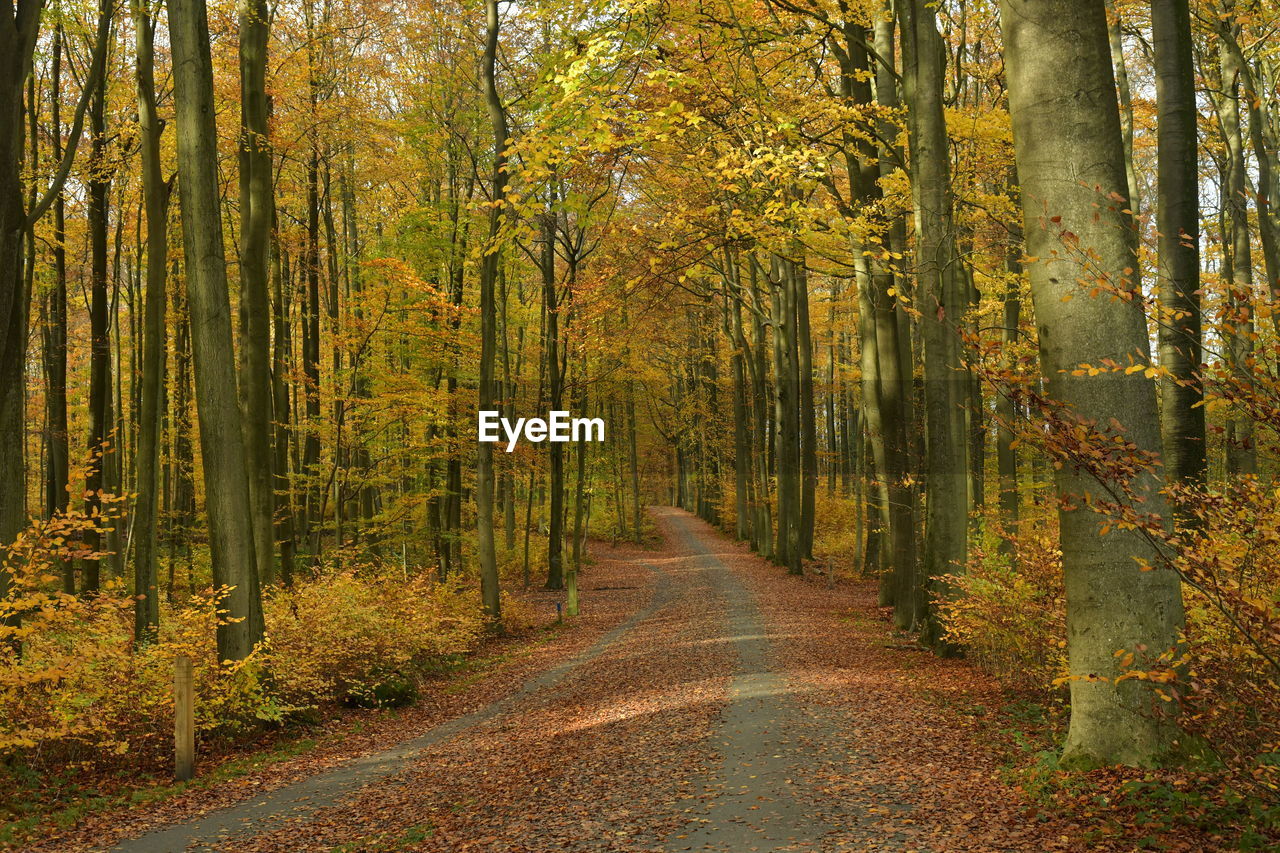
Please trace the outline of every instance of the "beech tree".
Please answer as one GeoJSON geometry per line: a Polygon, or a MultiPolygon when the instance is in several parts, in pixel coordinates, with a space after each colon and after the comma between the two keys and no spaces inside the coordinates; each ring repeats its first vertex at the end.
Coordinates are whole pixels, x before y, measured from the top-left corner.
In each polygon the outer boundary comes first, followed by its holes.
{"type": "MultiPolygon", "coordinates": [[[[1078,375],[1080,366],[1111,360],[1118,364],[1150,365],[1149,341],[1136,281],[1135,235],[1128,212],[1124,155],[1103,0],[1003,0],[1002,17],[1013,130],[1041,364],[1049,397],[1066,406],[1068,421],[1089,430],[1114,431],[1139,452],[1161,451],[1155,382],[1142,372],[1078,375]]],[[[1121,681],[1117,650],[1142,648],[1156,654],[1176,646],[1184,617],[1179,577],[1169,569],[1144,569],[1160,563],[1155,548],[1138,530],[1102,529],[1090,503],[1107,500],[1107,487],[1070,460],[1061,462],[1056,473],[1070,660],[1071,720],[1063,757],[1064,763],[1153,765],[1167,760],[1176,748],[1177,730],[1172,721],[1152,714],[1152,686],[1137,679],[1121,681]]],[[[1141,503],[1141,511],[1166,518],[1168,508],[1155,473],[1138,473],[1130,500],[1141,503]]]]}
{"type": "Polygon", "coordinates": [[[169,24],[174,60],[174,82],[177,113],[178,171],[197,405],[215,588],[227,589],[225,605],[231,620],[218,626],[218,651],[222,659],[244,659],[262,638],[263,628],[241,410],[238,401],[218,179],[209,32],[204,0],[168,0],[169,24]]]}

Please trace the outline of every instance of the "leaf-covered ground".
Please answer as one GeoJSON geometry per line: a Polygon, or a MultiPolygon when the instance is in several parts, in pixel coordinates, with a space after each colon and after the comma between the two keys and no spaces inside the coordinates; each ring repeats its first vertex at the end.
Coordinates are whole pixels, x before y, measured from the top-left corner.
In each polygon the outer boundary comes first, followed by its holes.
{"type": "Polygon", "coordinates": [[[469,683],[456,681],[411,710],[374,719],[362,735],[220,784],[126,812],[105,813],[32,849],[166,851],[185,845],[236,851],[867,850],[1129,850],[1154,840],[1169,849],[1202,850],[1218,846],[1211,827],[1201,835],[1157,838],[1143,825],[1105,831],[1104,816],[1031,802],[1011,772],[1003,692],[963,660],[940,660],[894,637],[875,604],[871,586],[789,577],[682,511],[656,510],[665,545],[657,551],[605,549],[582,581],[584,614],[571,627],[469,683]]]}

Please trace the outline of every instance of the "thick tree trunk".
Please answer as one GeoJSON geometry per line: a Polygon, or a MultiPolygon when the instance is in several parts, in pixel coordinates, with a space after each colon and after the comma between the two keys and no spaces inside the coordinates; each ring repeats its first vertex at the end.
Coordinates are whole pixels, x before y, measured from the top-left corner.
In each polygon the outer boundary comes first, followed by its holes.
{"type": "Polygon", "coordinates": [[[249,500],[249,484],[237,392],[227,276],[222,233],[208,20],[204,0],[168,0],[170,33],[173,54],[180,193],[197,398],[214,586],[230,588],[224,605],[233,621],[217,626],[219,658],[237,660],[248,656],[262,637],[263,624],[249,500]]]}
{"type": "MultiPolygon", "coordinates": [[[[1109,194],[1125,195],[1126,183],[1123,149],[1103,0],[1002,0],[1010,108],[1029,255],[1039,258],[1029,269],[1046,391],[1082,421],[1104,428],[1115,418],[1141,453],[1161,448],[1154,381],[1140,373],[1073,376],[1079,365],[1109,358],[1126,365],[1131,357],[1149,360],[1149,342],[1139,299],[1119,304],[1107,294],[1092,299],[1082,275],[1104,279],[1108,286],[1132,293],[1136,246],[1130,218],[1109,194]],[[1087,252],[1089,269],[1080,268],[1087,252]]],[[[1088,496],[1102,497],[1101,485],[1069,464],[1057,471],[1061,545],[1067,601],[1068,652],[1071,680],[1071,719],[1063,761],[1069,765],[1110,764],[1153,765],[1165,760],[1174,749],[1178,730],[1169,719],[1150,713],[1155,698],[1149,683],[1133,679],[1119,683],[1118,648],[1156,655],[1176,645],[1184,617],[1179,578],[1169,569],[1142,570],[1140,563],[1159,564],[1150,542],[1133,532],[1114,530],[1100,536],[1098,517],[1084,507],[1088,496]]],[[[1131,485],[1143,501],[1142,513],[1166,514],[1168,507],[1155,476],[1144,475],[1131,485]]]]}

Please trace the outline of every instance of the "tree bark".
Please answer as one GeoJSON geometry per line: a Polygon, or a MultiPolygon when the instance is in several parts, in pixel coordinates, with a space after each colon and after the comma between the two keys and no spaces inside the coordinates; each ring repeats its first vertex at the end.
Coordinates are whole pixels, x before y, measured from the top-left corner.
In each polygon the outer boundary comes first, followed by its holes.
{"type": "Polygon", "coordinates": [[[136,459],[137,499],[134,511],[135,549],[135,638],[140,642],[152,639],[159,626],[157,507],[159,502],[162,405],[165,360],[168,246],[167,237],[169,187],[165,184],[161,170],[160,143],[163,127],[157,115],[154,70],[154,22],[146,0],[132,0],[136,47],[136,79],[144,204],[146,212],[146,268],[142,368],[142,386],[136,459]]]}
{"type": "MultiPolygon", "coordinates": [[[[1218,110],[1223,132],[1227,159],[1226,210],[1229,233],[1223,235],[1228,248],[1230,289],[1227,340],[1230,365],[1238,383],[1245,389],[1250,382],[1250,363],[1254,353],[1253,289],[1254,285],[1252,243],[1248,218],[1247,164],[1242,127],[1242,66],[1230,45],[1233,35],[1228,32],[1221,36],[1219,45],[1222,92],[1218,110]]],[[[1225,469],[1228,475],[1256,475],[1258,471],[1253,419],[1234,405],[1227,422],[1225,469]]],[[[1236,24],[1223,22],[1224,29],[1232,29],[1236,24]]],[[[1226,4],[1226,12],[1233,11],[1233,4],[1226,4]]]]}
{"type": "MultiPolygon", "coordinates": [[[[1203,486],[1207,478],[1206,426],[1199,372],[1202,359],[1202,326],[1199,247],[1200,225],[1196,95],[1193,44],[1188,0],[1152,0],[1151,6],[1158,127],[1157,223],[1159,234],[1159,299],[1161,311],[1158,333],[1160,361],[1170,374],[1162,379],[1161,400],[1166,472],[1170,482],[1190,487],[1203,486]]],[[[1189,512],[1178,519],[1182,524],[1190,523],[1194,517],[1189,512]]]]}
{"type": "Polygon", "coordinates": [[[239,385],[250,492],[250,513],[254,538],[255,558],[263,583],[270,583],[275,577],[274,490],[270,328],[269,259],[273,213],[271,146],[269,139],[266,71],[270,16],[266,0],[238,0],[241,119],[239,150],[240,236],[240,285],[239,324],[240,330],[239,385]]]}
{"type": "MultiPolygon", "coordinates": [[[[490,410],[501,400],[501,392],[495,387],[496,323],[497,310],[495,286],[501,257],[499,235],[505,203],[507,127],[505,110],[496,86],[496,70],[499,30],[497,0],[486,0],[486,38],[483,65],[484,93],[493,136],[494,156],[491,189],[488,243],[482,260],[480,282],[481,344],[479,384],[479,409],[490,410]]],[[[494,538],[494,498],[493,443],[478,442],[476,489],[478,546],[482,601],[490,624],[497,625],[500,619],[500,596],[494,538]]]]}
{"type": "Polygon", "coordinates": [[[925,478],[927,491],[923,579],[910,590],[908,600],[899,602],[895,619],[901,628],[921,629],[925,642],[941,649],[942,628],[929,607],[927,594],[948,595],[951,590],[941,577],[962,570],[967,556],[968,470],[963,411],[967,396],[959,333],[967,300],[967,289],[955,243],[947,134],[942,97],[945,69],[942,43],[937,28],[934,3],[926,0],[902,4],[904,82],[909,112],[912,188],[917,220],[916,264],[920,290],[925,370],[926,459],[925,478]]]}
{"type": "Polygon", "coordinates": [[[233,621],[217,626],[219,658],[237,660],[247,657],[262,638],[263,626],[249,497],[249,485],[237,389],[218,180],[213,78],[205,0],[167,0],[173,57],[178,151],[179,181],[196,390],[212,563],[215,586],[229,589],[224,605],[233,621]]]}
{"type": "MultiPolygon", "coordinates": [[[[1103,0],[1002,0],[1011,117],[1029,255],[1038,258],[1029,270],[1046,392],[1080,420],[1105,427],[1115,419],[1140,451],[1158,451],[1161,442],[1154,381],[1140,373],[1073,376],[1079,365],[1109,359],[1149,361],[1148,332],[1132,278],[1136,262],[1135,235],[1122,203],[1126,186],[1124,155],[1103,0]],[[1089,278],[1099,279],[1133,297],[1120,305],[1109,296],[1088,297],[1089,278]]],[[[1066,591],[1072,715],[1062,761],[1069,766],[1105,764],[1155,765],[1170,757],[1178,731],[1170,720],[1148,712],[1154,699],[1150,684],[1133,679],[1115,683],[1120,672],[1117,648],[1157,654],[1176,646],[1184,615],[1179,578],[1170,569],[1141,570],[1139,560],[1158,565],[1153,545],[1134,532],[1115,530],[1100,535],[1099,520],[1083,503],[1090,496],[1103,497],[1099,483],[1067,463],[1057,471],[1061,547],[1066,591]]],[[[1157,478],[1147,473],[1134,482],[1144,513],[1166,514],[1168,509],[1157,478]]]]}

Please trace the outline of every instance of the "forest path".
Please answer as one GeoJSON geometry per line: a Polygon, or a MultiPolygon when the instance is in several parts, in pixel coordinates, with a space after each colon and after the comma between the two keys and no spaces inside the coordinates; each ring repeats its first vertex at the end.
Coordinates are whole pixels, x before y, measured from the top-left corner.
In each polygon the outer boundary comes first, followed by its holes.
{"type": "Polygon", "coordinates": [[[583,607],[602,600],[622,570],[647,586],[631,613],[585,649],[534,676],[505,698],[431,729],[407,742],[233,807],[121,843],[114,850],[150,853],[185,849],[251,851],[388,851],[961,850],[1060,849],[1044,836],[1050,825],[1024,825],[1017,794],[1000,780],[999,767],[976,745],[978,700],[998,701],[963,663],[941,661],[892,641],[864,585],[835,587],[787,576],[685,512],[663,507],[652,511],[667,542],[662,550],[603,560],[583,578],[583,607]]]}

